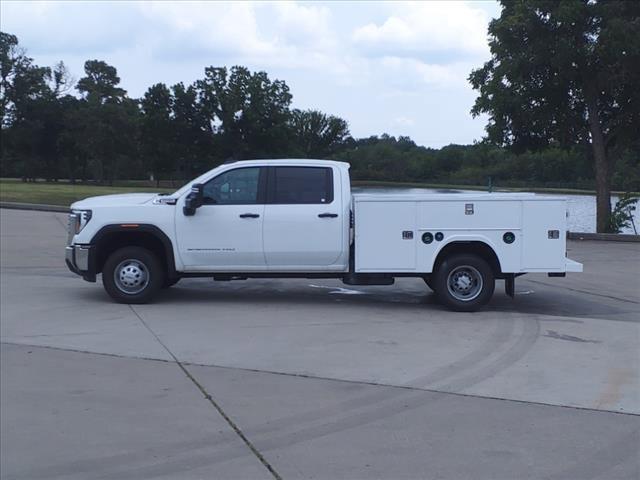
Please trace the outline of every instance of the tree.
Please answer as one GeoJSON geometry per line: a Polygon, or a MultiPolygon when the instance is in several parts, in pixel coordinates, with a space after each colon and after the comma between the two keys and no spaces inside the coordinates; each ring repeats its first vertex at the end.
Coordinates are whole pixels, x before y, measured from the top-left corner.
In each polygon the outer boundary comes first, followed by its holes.
{"type": "Polygon", "coordinates": [[[121,170],[133,172],[140,168],[138,152],[139,140],[139,119],[140,113],[137,102],[126,96],[126,91],[118,86],[120,81],[115,68],[102,61],[92,60],[85,62],[85,76],[78,81],[76,88],[84,96],[79,114],[84,120],[84,135],[80,147],[82,151],[87,153],[89,165],[98,181],[107,180],[110,184],[121,175],[121,170]]]}
{"type": "Polygon", "coordinates": [[[225,68],[209,67],[205,69],[205,78],[196,83],[204,111],[208,116],[213,131],[216,135],[216,146],[223,158],[245,159],[250,158],[267,158],[286,153],[289,143],[287,122],[289,118],[289,107],[292,97],[286,84],[279,80],[271,81],[265,71],[252,73],[245,67],[235,66],[229,71],[225,68]]]}
{"type": "Polygon", "coordinates": [[[64,65],[59,63],[54,77],[50,68],[37,66],[19,45],[17,37],[0,31],[0,110],[2,133],[2,169],[12,171],[26,180],[34,180],[39,173],[49,178],[57,179],[57,152],[55,148],[55,138],[58,133],[57,96],[66,79],[64,65]]]}
{"type": "Polygon", "coordinates": [[[474,116],[485,113],[490,115],[486,129],[489,142],[508,146],[517,152],[542,149],[555,145],[565,148],[580,144],[588,146],[594,159],[597,199],[597,232],[606,231],[611,208],[611,183],[617,151],[622,151],[624,146],[636,137],[640,118],[640,2],[617,0],[566,0],[559,2],[548,0],[502,0],[502,15],[491,22],[489,27],[491,58],[483,67],[472,71],[469,80],[479,94],[472,110],[474,116]]]}
{"type": "Polygon", "coordinates": [[[292,131],[292,147],[299,152],[303,157],[310,158],[327,158],[335,154],[345,143],[350,136],[347,122],[339,117],[328,115],[316,110],[300,110],[296,109],[292,111],[289,123],[292,131]]]}
{"type": "Polygon", "coordinates": [[[86,128],[86,119],[84,115],[86,111],[83,101],[71,95],[66,95],[60,99],[60,106],[61,114],[59,118],[61,132],[57,140],[57,147],[61,164],[60,168],[71,183],[75,183],[78,178],[86,180],[88,176],[88,159],[90,155],[85,149],[87,146],[86,137],[87,133],[86,128]]]}
{"type": "Polygon", "coordinates": [[[115,103],[120,101],[126,96],[126,91],[118,86],[120,82],[116,68],[107,64],[106,62],[97,60],[87,60],[84,66],[85,76],[78,81],[76,88],[89,102],[96,103],[115,103]]]}
{"type": "Polygon", "coordinates": [[[183,179],[188,179],[213,167],[213,140],[212,127],[208,116],[199,100],[198,90],[194,84],[186,88],[183,83],[178,83],[171,88],[173,99],[173,120],[175,135],[179,142],[179,147],[176,153],[177,169],[181,174],[183,179]]]}
{"type": "Polygon", "coordinates": [[[149,88],[140,102],[142,108],[141,127],[141,152],[149,169],[159,185],[160,177],[170,175],[174,170],[174,156],[177,149],[172,116],[173,98],[169,89],[164,84],[158,83],[149,88]]]}
{"type": "Polygon", "coordinates": [[[25,54],[24,50],[19,46],[17,37],[0,31],[0,112],[1,124],[4,128],[21,119],[22,109],[27,103],[50,93],[48,82],[51,77],[51,70],[46,67],[39,67],[33,64],[33,60],[25,54]]]}

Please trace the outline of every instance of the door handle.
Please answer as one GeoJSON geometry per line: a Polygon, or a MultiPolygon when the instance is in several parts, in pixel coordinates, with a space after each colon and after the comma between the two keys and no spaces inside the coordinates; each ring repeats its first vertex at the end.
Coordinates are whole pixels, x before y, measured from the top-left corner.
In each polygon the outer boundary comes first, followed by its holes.
{"type": "Polygon", "coordinates": [[[322,218],[333,218],[338,217],[338,214],[334,213],[322,213],[317,215],[319,216],[317,217],[322,218]]]}
{"type": "Polygon", "coordinates": [[[242,218],[257,218],[261,215],[253,213],[252,213],[246,213],[238,215],[240,216],[238,217],[242,218]]]}

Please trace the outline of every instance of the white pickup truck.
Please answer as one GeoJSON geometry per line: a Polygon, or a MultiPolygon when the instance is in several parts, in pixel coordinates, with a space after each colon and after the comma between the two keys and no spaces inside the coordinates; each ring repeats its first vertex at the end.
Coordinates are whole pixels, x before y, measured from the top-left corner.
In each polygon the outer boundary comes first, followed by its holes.
{"type": "Polygon", "coordinates": [[[460,311],[473,311],[490,300],[497,279],[504,279],[506,292],[513,297],[515,277],[528,272],[545,272],[554,277],[582,271],[582,265],[566,258],[566,199],[525,194],[488,193],[399,195],[351,193],[348,164],[335,161],[285,159],[242,161],[224,164],[206,173],[169,195],[147,194],[112,195],[88,198],[71,205],[66,262],[71,271],[94,283],[101,272],[104,288],[115,301],[127,303],[147,303],[161,290],[186,277],[212,277],[217,281],[242,280],[250,278],[337,278],[349,285],[391,285],[396,277],[421,277],[447,307],[460,311]]]}

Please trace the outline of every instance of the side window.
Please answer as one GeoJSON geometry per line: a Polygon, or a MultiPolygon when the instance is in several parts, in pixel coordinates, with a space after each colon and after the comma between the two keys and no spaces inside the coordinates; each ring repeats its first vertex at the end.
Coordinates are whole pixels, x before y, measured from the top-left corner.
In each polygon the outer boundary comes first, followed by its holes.
{"type": "Polygon", "coordinates": [[[256,167],[253,168],[240,168],[228,171],[212,179],[204,185],[204,204],[210,204],[231,205],[254,204],[258,203],[258,199],[260,168],[256,167]]]}
{"type": "Polygon", "coordinates": [[[273,181],[273,194],[272,203],[279,204],[327,204],[333,202],[333,177],[331,168],[317,167],[275,167],[275,171],[272,177],[273,181]]]}

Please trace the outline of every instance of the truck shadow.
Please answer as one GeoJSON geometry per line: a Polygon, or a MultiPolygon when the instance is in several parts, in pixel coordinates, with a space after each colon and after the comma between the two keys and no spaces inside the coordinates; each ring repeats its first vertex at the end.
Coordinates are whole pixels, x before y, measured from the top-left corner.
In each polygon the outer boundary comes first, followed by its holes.
{"type": "MultiPolygon", "coordinates": [[[[246,305],[266,305],[281,304],[286,307],[303,306],[307,308],[366,306],[384,309],[394,313],[419,311],[427,313],[433,311],[467,318],[471,313],[451,312],[439,303],[436,295],[419,281],[414,280],[399,282],[391,287],[347,287],[339,282],[311,280],[251,280],[229,283],[217,283],[200,279],[184,279],[178,285],[162,292],[156,303],[168,304],[235,303],[246,305]]],[[[516,289],[516,298],[512,299],[503,293],[500,281],[496,286],[496,292],[490,303],[480,311],[486,313],[514,313],[570,317],[615,318],[622,321],[634,321],[640,309],[636,304],[601,298],[569,290],[537,286],[535,291],[520,288],[516,289]]]]}

